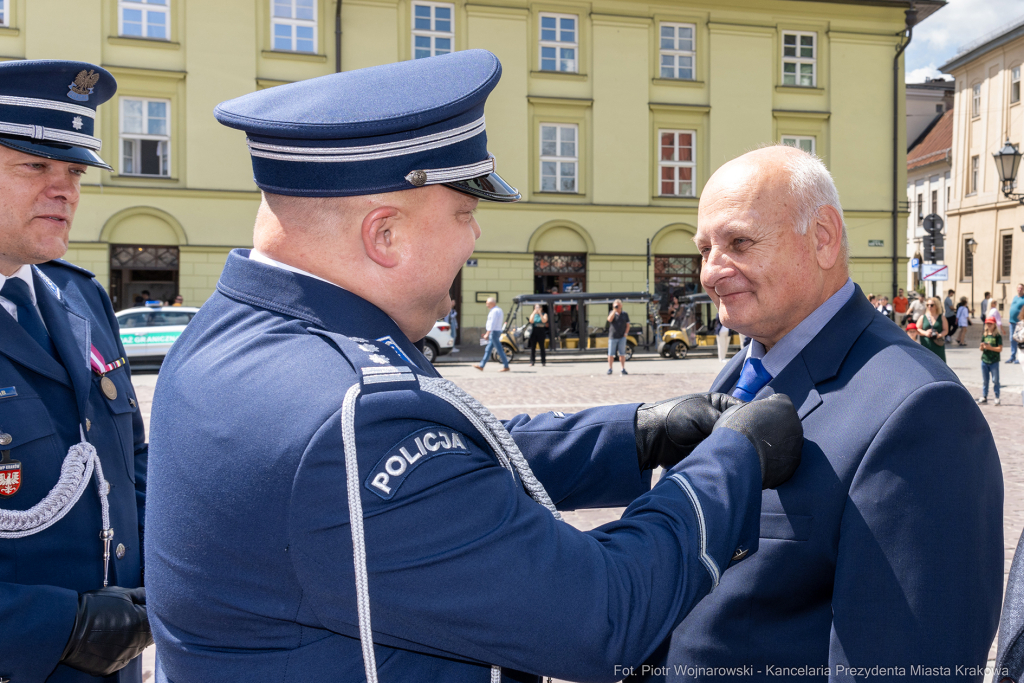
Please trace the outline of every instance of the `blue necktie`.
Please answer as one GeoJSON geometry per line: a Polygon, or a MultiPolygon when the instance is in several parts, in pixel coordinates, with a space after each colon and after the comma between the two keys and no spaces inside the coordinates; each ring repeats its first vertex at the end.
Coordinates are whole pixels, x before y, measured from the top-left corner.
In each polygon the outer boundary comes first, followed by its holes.
{"type": "Polygon", "coordinates": [[[51,339],[36,308],[33,304],[27,283],[16,277],[8,277],[0,291],[0,295],[16,305],[18,321],[30,336],[54,359],[58,358],[51,339]]]}
{"type": "Polygon", "coordinates": [[[753,400],[758,391],[772,379],[772,375],[764,368],[761,360],[749,356],[745,361],[732,396],[747,402],[753,400]]]}

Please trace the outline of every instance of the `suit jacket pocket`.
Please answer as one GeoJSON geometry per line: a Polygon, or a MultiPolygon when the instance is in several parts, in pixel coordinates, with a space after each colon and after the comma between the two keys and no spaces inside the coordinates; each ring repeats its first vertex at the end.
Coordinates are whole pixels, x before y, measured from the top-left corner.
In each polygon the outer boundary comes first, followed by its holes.
{"type": "Polygon", "coordinates": [[[809,537],[813,521],[813,516],[781,513],[762,512],[760,518],[760,538],[799,541],[806,541],[809,537]]]}

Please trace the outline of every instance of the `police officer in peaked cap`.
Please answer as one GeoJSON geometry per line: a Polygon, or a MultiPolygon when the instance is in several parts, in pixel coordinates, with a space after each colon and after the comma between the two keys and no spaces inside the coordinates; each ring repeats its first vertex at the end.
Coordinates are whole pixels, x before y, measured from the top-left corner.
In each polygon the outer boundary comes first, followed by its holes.
{"type": "Polygon", "coordinates": [[[0,681],[19,683],[93,681],[97,675],[125,683],[141,681],[141,652],[151,641],[141,574],[147,452],[144,429],[110,300],[92,273],[63,261],[84,175],[92,168],[110,169],[98,154],[102,142],[94,135],[96,108],[111,98],[117,88],[113,76],[96,65],[70,61],[13,61],[0,64],[0,539],[0,681]]]}
{"type": "Polygon", "coordinates": [[[449,288],[481,232],[473,214],[479,200],[515,202],[520,194],[499,176],[486,146],[484,103],[500,76],[500,64],[489,51],[471,51],[336,74],[253,93],[221,104],[214,113],[222,124],[244,131],[262,201],[255,221],[254,249],[232,251],[215,292],[170,351],[157,384],[152,417],[146,576],[160,681],[459,681],[530,680],[542,674],[573,680],[618,680],[646,659],[729,567],[757,550],[761,488],[783,482],[797,468],[802,431],[791,402],[783,396],[745,404],[721,395],[697,395],[644,406],[633,404],[499,421],[470,396],[440,377],[414,346],[450,308],[449,288]],[[561,521],[559,510],[630,505],[620,520],[584,534],[561,521]],[[651,469],[668,469],[652,489],[651,469]]]}

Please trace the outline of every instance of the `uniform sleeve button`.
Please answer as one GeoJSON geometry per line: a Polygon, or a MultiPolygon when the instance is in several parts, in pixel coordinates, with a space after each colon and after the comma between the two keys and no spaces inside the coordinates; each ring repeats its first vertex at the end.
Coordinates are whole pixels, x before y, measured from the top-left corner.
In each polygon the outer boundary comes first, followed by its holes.
{"type": "Polygon", "coordinates": [[[118,560],[120,560],[124,558],[126,551],[124,544],[119,543],[115,550],[115,555],[118,560]]]}

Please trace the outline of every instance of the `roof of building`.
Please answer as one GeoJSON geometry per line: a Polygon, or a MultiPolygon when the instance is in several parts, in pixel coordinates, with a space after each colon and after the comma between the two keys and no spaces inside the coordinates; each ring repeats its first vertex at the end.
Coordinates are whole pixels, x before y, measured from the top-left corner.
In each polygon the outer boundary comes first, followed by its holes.
{"type": "Polygon", "coordinates": [[[882,7],[892,7],[909,9],[912,5],[918,10],[917,21],[919,23],[935,12],[942,8],[947,4],[946,0],[803,0],[801,1],[820,2],[828,2],[832,3],[882,7]]]}
{"type": "Polygon", "coordinates": [[[907,167],[908,171],[934,163],[947,160],[951,152],[954,110],[951,109],[938,116],[928,129],[926,129],[907,153],[907,167]]]}
{"type": "Polygon", "coordinates": [[[946,80],[942,78],[936,78],[934,79],[927,79],[922,83],[906,83],[907,90],[921,90],[943,92],[953,92],[955,88],[955,80],[946,80]]]}
{"type": "Polygon", "coordinates": [[[971,42],[964,45],[950,61],[940,67],[939,70],[947,73],[966,64],[979,56],[1016,39],[1024,34],[1024,15],[1012,22],[1008,26],[1002,27],[971,42]]]}

